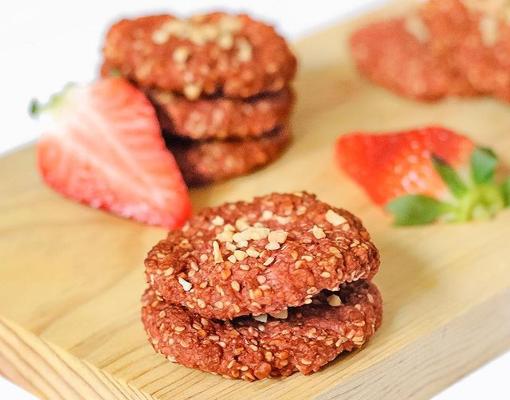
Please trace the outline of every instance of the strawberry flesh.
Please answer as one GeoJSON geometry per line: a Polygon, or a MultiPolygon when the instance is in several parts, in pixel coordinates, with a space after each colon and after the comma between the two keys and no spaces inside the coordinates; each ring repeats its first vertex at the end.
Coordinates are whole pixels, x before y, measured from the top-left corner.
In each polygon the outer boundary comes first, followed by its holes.
{"type": "Polygon", "coordinates": [[[100,80],[88,86],[74,86],[66,89],[46,110],[51,118],[37,146],[38,163],[41,174],[47,184],[65,196],[95,208],[106,210],[119,216],[133,219],[144,223],[172,228],[182,225],[190,216],[191,206],[188,192],[174,158],[165,146],[153,107],[141,92],[122,78],[113,77],[100,80]]]}
{"type": "Polygon", "coordinates": [[[380,206],[397,197],[406,194],[424,194],[439,198],[447,196],[447,188],[434,168],[431,158],[432,154],[436,155],[457,169],[466,169],[469,159],[474,147],[473,142],[468,138],[441,127],[429,127],[397,133],[374,134],[358,133],[343,135],[337,140],[336,149],[336,157],[341,168],[362,187],[374,202],[380,206]]]}

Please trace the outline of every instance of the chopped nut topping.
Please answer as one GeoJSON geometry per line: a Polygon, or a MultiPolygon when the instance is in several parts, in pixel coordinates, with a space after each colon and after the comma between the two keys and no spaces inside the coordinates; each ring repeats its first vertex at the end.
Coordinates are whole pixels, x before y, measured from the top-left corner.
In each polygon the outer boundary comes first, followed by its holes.
{"type": "Polygon", "coordinates": [[[272,218],[273,216],[273,212],[269,210],[264,210],[261,217],[262,220],[268,220],[272,218]]]}
{"type": "Polygon", "coordinates": [[[229,261],[234,264],[235,262],[236,264],[237,259],[233,254],[228,257],[228,261],[229,261]]]}
{"type": "Polygon", "coordinates": [[[324,278],[328,278],[331,277],[331,273],[327,271],[324,271],[319,275],[324,278]]]}
{"type": "Polygon", "coordinates": [[[304,365],[311,365],[312,363],[312,361],[308,360],[303,358],[303,359],[300,360],[300,362],[304,365]]]}
{"type": "Polygon", "coordinates": [[[180,277],[178,279],[179,284],[181,285],[185,292],[186,291],[190,291],[192,287],[192,284],[184,279],[180,277]]]}
{"type": "Polygon", "coordinates": [[[280,248],[280,244],[276,242],[269,242],[265,247],[265,249],[270,250],[278,250],[280,248]]]}
{"type": "Polygon", "coordinates": [[[339,296],[334,294],[329,296],[328,295],[327,300],[328,304],[333,307],[337,307],[341,305],[342,303],[342,302],[339,296]]]}
{"type": "Polygon", "coordinates": [[[220,216],[216,216],[211,220],[212,224],[216,226],[220,226],[224,225],[224,219],[220,216]]]}
{"type": "Polygon", "coordinates": [[[176,48],[173,53],[172,56],[173,61],[179,64],[182,64],[186,62],[189,56],[189,50],[185,47],[180,46],[176,48]]]}
{"type": "Polygon", "coordinates": [[[198,306],[201,308],[205,308],[206,306],[206,305],[205,301],[201,299],[197,299],[196,301],[198,306]]]}
{"type": "Polygon", "coordinates": [[[276,215],[278,216],[275,216],[276,221],[280,224],[284,225],[290,222],[291,217],[280,216],[276,215]]]}
{"type": "Polygon", "coordinates": [[[237,39],[236,43],[238,51],[237,52],[237,59],[241,62],[246,62],[251,61],[252,57],[252,47],[249,41],[242,37],[237,39]]]}
{"type": "Polygon", "coordinates": [[[322,228],[321,228],[316,225],[315,224],[312,228],[312,233],[316,239],[322,239],[326,237],[326,236],[322,228]]]}
{"type": "Polygon", "coordinates": [[[266,277],[262,275],[258,275],[256,278],[259,284],[264,284],[266,281],[266,277]]]}
{"type": "Polygon", "coordinates": [[[233,252],[237,250],[237,246],[235,245],[231,242],[227,242],[226,241],[225,246],[229,251],[233,252]]]}
{"type": "Polygon", "coordinates": [[[233,240],[233,232],[229,230],[224,229],[224,231],[218,234],[216,237],[219,241],[224,242],[229,242],[233,240]]]}
{"type": "Polygon", "coordinates": [[[250,269],[249,265],[245,264],[241,264],[239,268],[242,270],[247,271],[250,269]]]}
{"type": "Polygon", "coordinates": [[[303,255],[301,258],[306,261],[310,262],[313,261],[313,257],[309,255],[303,255]]]}
{"type": "Polygon", "coordinates": [[[420,43],[425,43],[429,40],[430,36],[429,30],[418,14],[412,14],[405,19],[405,30],[415,37],[420,43]]]}
{"type": "Polygon", "coordinates": [[[213,241],[213,253],[214,261],[215,263],[219,263],[223,262],[222,254],[221,253],[218,242],[217,241],[213,241]]]}
{"type": "Polygon", "coordinates": [[[218,301],[214,303],[214,307],[219,309],[223,309],[224,305],[222,301],[218,301]]]}
{"type": "Polygon", "coordinates": [[[247,229],[250,227],[245,218],[240,218],[235,221],[235,225],[238,231],[242,231],[247,229]]]}
{"type": "Polygon", "coordinates": [[[247,253],[241,250],[236,250],[234,253],[235,258],[239,261],[243,261],[247,256],[247,253]]]}
{"type": "Polygon", "coordinates": [[[346,222],[346,219],[342,216],[330,209],[326,212],[325,217],[328,222],[335,226],[337,226],[346,222]]]}
{"type": "Polygon", "coordinates": [[[286,309],[276,313],[270,313],[271,316],[278,319],[284,319],[288,318],[288,310],[286,309]]]}
{"type": "Polygon", "coordinates": [[[259,322],[265,323],[267,322],[267,318],[268,318],[267,314],[260,314],[262,315],[254,316],[253,315],[253,319],[254,319],[259,322]]]}
{"type": "Polygon", "coordinates": [[[217,42],[220,48],[227,50],[231,49],[233,46],[234,41],[232,35],[227,33],[221,33],[219,37],[217,42]]]}
{"type": "Polygon", "coordinates": [[[256,258],[261,254],[258,251],[250,247],[246,250],[246,254],[250,257],[256,258]]]}
{"type": "Polygon", "coordinates": [[[268,236],[268,241],[271,242],[276,242],[281,244],[285,242],[287,238],[288,233],[282,230],[274,230],[276,231],[271,231],[268,236]]]}

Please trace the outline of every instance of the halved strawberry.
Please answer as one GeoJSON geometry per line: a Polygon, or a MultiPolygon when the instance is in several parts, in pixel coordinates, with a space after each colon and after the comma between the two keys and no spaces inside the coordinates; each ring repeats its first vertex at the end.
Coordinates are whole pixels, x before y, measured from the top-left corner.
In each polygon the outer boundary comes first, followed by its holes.
{"type": "Polygon", "coordinates": [[[42,176],[49,185],[65,196],[99,209],[103,209],[123,217],[131,218],[144,223],[172,228],[179,226],[190,216],[191,208],[188,192],[174,158],[165,146],[153,107],[141,92],[122,78],[114,77],[100,80],[87,86],[70,85],[43,107],[33,103],[32,111],[37,114],[44,113],[51,117],[38,143],[37,150],[39,168],[42,176]]]}
{"type": "Polygon", "coordinates": [[[477,148],[470,139],[441,127],[429,127],[404,132],[379,134],[356,133],[342,136],[337,139],[336,154],[340,167],[363,188],[376,204],[385,206],[388,211],[395,215],[397,224],[407,225],[429,223],[441,217],[453,221],[465,221],[484,216],[491,216],[505,206],[506,188],[510,183],[500,185],[493,181],[497,160],[493,152],[487,149],[477,148]]]}

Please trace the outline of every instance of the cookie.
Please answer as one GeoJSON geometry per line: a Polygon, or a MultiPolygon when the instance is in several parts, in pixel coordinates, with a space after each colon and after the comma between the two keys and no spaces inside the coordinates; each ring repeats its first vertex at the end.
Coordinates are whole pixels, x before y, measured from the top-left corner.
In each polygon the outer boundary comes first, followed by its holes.
{"type": "Polygon", "coordinates": [[[180,168],[186,183],[191,186],[198,186],[247,174],[265,166],[276,159],[286,148],[290,142],[291,137],[289,127],[284,125],[261,137],[238,140],[194,141],[184,140],[174,135],[165,134],[167,146],[173,154],[180,168]]]}
{"type": "Polygon", "coordinates": [[[163,129],[172,132],[176,135],[196,140],[214,139],[259,137],[285,123],[291,110],[293,102],[293,93],[288,87],[276,93],[256,96],[248,99],[229,98],[217,96],[191,101],[182,96],[173,95],[169,92],[153,89],[148,92],[149,97],[155,105],[158,112],[158,118],[163,129]]]}
{"type": "Polygon", "coordinates": [[[498,1],[448,0],[431,0],[421,8],[420,15],[430,33],[430,44],[434,52],[444,57],[448,57],[456,66],[461,74],[466,78],[479,94],[494,95],[508,101],[510,97],[510,60],[508,56],[510,52],[510,27],[505,16],[510,14],[510,7],[503,2],[498,1]]]}
{"type": "Polygon", "coordinates": [[[203,95],[221,93],[226,97],[250,97],[267,92],[276,92],[282,90],[295,75],[297,61],[283,38],[270,26],[254,20],[246,15],[231,15],[218,12],[209,14],[200,15],[187,19],[179,19],[171,15],[158,15],[122,20],[113,25],[107,34],[103,50],[104,58],[103,74],[107,74],[110,69],[116,69],[124,76],[143,87],[155,88],[184,94],[188,99],[194,100],[203,95]]]}
{"type": "Polygon", "coordinates": [[[343,285],[338,292],[324,294],[311,304],[289,309],[287,319],[278,319],[271,317],[257,321],[250,317],[239,318],[232,321],[221,321],[204,318],[184,307],[163,302],[152,289],[148,289],[143,297],[142,320],[154,349],[170,360],[189,367],[222,375],[228,378],[238,378],[251,381],[268,377],[288,376],[297,371],[307,375],[316,371],[343,352],[355,350],[366,343],[380,325],[382,316],[382,301],[378,290],[373,284],[366,281],[359,281],[343,285]]]}
{"type": "Polygon", "coordinates": [[[410,16],[371,24],[355,32],[351,37],[350,41],[352,53],[359,71],[365,76],[376,83],[406,97],[423,100],[436,100],[449,95],[465,96],[475,95],[476,91],[466,77],[461,74],[456,67],[451,65],[447,54],[441,57],[430,49],[428,32],[420,19],[410,16]]]}
{"type": "Polygon", "coordinates": [[[379,254],[360,220],[346,210],[332,207],[305,192],[294,194],[274,194],[258,197],[249,202],[228,203],[221,206],[205,209],[194,215],[182,229],[173,231],[150,251],[145,261],[147,280],[156,293],[168,302],[185,307],[191,312],[197,313],[206,318],[229,319],[249,314],[256,315],[285,313],[288,307],[296,307],[311,303],[313,298],[324,290],[337,290],[342,283],[372,278],[379,268],[379,254]]]}

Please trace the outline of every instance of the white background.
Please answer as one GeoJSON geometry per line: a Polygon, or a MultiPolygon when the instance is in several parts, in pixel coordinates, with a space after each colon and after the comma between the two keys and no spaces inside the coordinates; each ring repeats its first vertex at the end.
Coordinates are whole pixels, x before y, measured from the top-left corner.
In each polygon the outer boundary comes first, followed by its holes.
{"type": "MultiPolygon", "coordinates": [[[[1,1],[0,13],[0,122],[3,127],[0,133],[0,153],[5,152],[36,138],[34,126],[27,114],[29,101],[35,97],[44,99],[70,81],[86,82],[96,75],[102,38],[109,23],[121,16],[148,14],[158,11],[187,14],[201,10],[222,9],[244,10],[277,25],[280,31],[292,39],[382,3],[385,0],[340,0],[336,1],[316,0],[303,2],[274,0],[242,1],[211,0],[207,1],[192,0],[180,1],[147,0],[57,1],[1,1]]],[[[456,400],[477,399],[510,400],[510,352],[458,382],[437,396],[437,400],[456,400]]],[[[0,399],[11,400],[26,400],[34,398],[0,377],[0,399]]]]}

